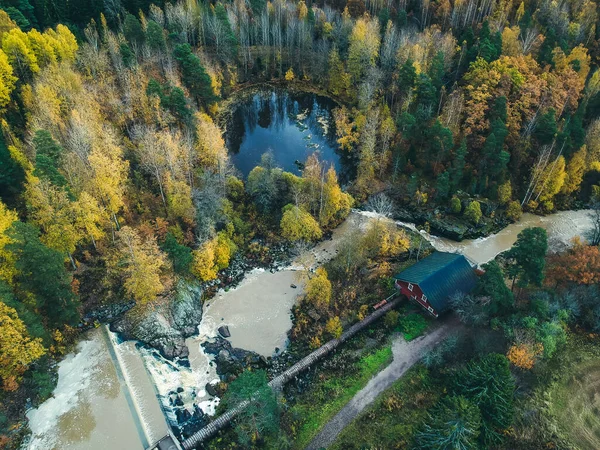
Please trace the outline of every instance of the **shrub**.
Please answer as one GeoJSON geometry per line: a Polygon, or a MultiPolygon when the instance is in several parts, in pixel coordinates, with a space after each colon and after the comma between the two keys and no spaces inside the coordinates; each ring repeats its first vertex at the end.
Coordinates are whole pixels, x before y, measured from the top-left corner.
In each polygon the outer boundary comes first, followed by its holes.
{"type": "Polygon", "coordinates": [[[405,339],[409,341],[419,336],[424,332],[428,325],[428,323],[425,318],[421,315],[417,313],[413,313],[408,315],[401,319],[400,324],[400,330],[403,334],[405,339]]]}
{"type": "Polygon", "coordinates": [[[464,213],[464,217],[471,222],[476,225],[480,222],[482,215],[480,204],[478,201],[472,201],[466,208],[464,213]]]}
{"type": "Polygon", "coordinates": [[[462,205],[460,199],[457,197],[452,197],[451,201],[450,202],[450,208],[452,213],[454,214],[458,214],[460,213],[462,209],[462,205]]]}
{"type": "Polygon", "coordinates": [[[508,205],[506,210],[506,214],[507,218],[514,222],[518,221],[522,215],[522,209],[520,203],[517,201],[511,201],[508,205]]]}
{"type": "Polygon", "coordinates": [[[398,311],[392,310],[385,315],[384,319],[384,323],[386,327],[391,328],[395,327],[398,324],[399,320],[400,313],[398,311]]]}

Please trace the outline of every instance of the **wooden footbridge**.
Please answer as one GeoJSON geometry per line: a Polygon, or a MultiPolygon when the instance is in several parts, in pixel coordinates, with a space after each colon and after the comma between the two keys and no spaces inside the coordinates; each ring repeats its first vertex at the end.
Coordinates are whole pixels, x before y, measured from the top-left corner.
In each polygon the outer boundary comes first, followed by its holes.
{"type": "MultiPolygon", "coordinates": [[[[361,330],[376,321],[396,306],[402,300],[394,294],[384,301],[386,302],[381,302],[375,312],[352,326],[339,337],[328,342],[273,379],[268,385],[275,390],[281,390],[286,383],[295,378],[302,372],[314,364],[326,355],[330,353],[361,330]]],[[[249,405],[249,401],[245,401],[230,409],[187,439],[183,441],[182,446],[184,450],[193,450],[203,442],[217,434],[222,429],[228,426],[235,417],[249,405]]],[[[154,446],[147,450],[159,449],[160,450],[167,449],[171,450],[180,449],[177,442],[170,442],[176,440],[169,435],[162,439],[154,446]],[[165,444],[174,445],[173,447],[160,447],[161,441],[165,444]]]]}

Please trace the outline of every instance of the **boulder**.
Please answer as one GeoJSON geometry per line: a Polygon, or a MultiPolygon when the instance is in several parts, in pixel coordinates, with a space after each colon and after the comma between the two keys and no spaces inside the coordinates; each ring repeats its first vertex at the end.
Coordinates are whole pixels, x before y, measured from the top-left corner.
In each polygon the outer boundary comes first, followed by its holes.
{"type": "Polygon", "coordinates": [[[219,334],[224,338],[229,338],[231,335],[229,329],[227,325],[224,325],[218,328],[218,330],[219,334]]]}
{"type": "Polygon", "coordinates": [[[210,383],[206,383],[205,388],[206,392],[211,396],[215,397],[218,396],[218,393],[215,386],[210,383]]]}

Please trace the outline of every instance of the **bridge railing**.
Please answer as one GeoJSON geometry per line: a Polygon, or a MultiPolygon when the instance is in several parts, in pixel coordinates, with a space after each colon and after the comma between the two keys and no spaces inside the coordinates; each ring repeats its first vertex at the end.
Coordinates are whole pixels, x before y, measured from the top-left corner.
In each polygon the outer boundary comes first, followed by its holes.
{"type": "MultiPolygon", "coordinates": [[[[362,320],[353,325],[338,338],[329,341],[318,349],[311,353],[289,368],[269,382],[269,386],[275,390],[281,390],[286,383],[298,376],[300,373],[308,368],[359,332],[361,330],[371,324],[391,310],[401,301],[400,297],[394,298],[396,293],[388,298],[388,302],[383,306],[362,320]]],[[[230,409],[210,423],[183,441],[182,445],[185,450],[191,450],[197,447],[201,443],[217,434],[222,429],[229,425],[234,418],[250,404],[247,400],[242,402],[230,409]]]]}

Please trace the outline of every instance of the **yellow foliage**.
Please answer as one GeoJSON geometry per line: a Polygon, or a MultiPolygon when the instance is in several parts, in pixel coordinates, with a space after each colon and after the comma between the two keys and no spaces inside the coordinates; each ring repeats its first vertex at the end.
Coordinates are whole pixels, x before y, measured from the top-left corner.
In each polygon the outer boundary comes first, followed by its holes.
{"type": "Polygon", "coordinates": [[[71,62],[75,60],[78,47],[77,41],[75,37],[65,25],[59,24],[55,30],[48,29],[45,33],[53,43],[56,55],[60,61],[67,61],[71,62]]]}
{"type": "Polygon", "coordinates": [[[0,201],[0,279],[10,284],[11,284],[16,272],[14,265],[15,261],[13,254],[5,249],[6,245],[12,242],[11,238],[7,235],[7,231],[18,218],[16,212],[8,209],[5,204],[0,201]]]}
{"type": "Polygon", "coordinates": [[[0,377],[3,383],[3,388],[8,391],[12,391],[17,389],[23,373],[27,370],[28,365],[35,361],[46,353],[40,338],[31,339],[28,334],[25,326],[19,317],[15,309],[8,306],[4,303],[0,301],[0,377]]]}
{"type": "Polygon", "coordinates": [[[52,38],[49,39],[48,34],[43,34],[34,28],[27,33],[29,41],[29,45],[36,58],[38,65],[42,68],[57,62],[57,57],[55,53],[55,50],[52,44],[54,43],[52,38]]]}
{"type": "Polygon", "coordinates": [[[410,241],[405,231],[399,228],[392,222],[381,220],[372,222],[363,239],[363,245],[367,254],[370,258],[381,257],[395,257],[407,251],[410,245],[410,241]]]}
{"type": "Polygon", "coordinates": [[[24,196],[26,200],[32,222],[39,226],[42,231],[41,241],[47,246],[64,254],[72,254],[77,244],[81,239],[81,234],[75,224],[76,220],[75,211],[66,191],[55,186],[47,180],[41,180],[30,174],[27,178],[27,183],[24,196]]]}
{"type": "Polygon", "coordinates": [[[583,179],[585,170],[587,150],[585,145],[572,156],[566,168],[566,178],[561,190],[565,194],[569,195],[578,190],[583,179]]]}
{"type": "Polygon", "coordinates": [[[122,150],[106,135],[104,141],[93,147],[88,159],[89,165],[93,174],[91,181],[90,191],[98,200],[106,205],[111,213],[116,215],[124,204],[123,199],[125,184],[128,174],[129,162],[123,159],[122,150]]]}
{"type": "Polygon", "coordinates": [[[343,192],[339,186],[335,169],[331,166],[326,174],[322,190],[322,207],[319,216],[319,221],[320,225],[326,227],[330,225],[335,224],[342,220],[349,214],[353,201],[352,197],[348,194],[343,192]]]}
{"type": "Polygon", "coordinates": [[[231,258],[237,248],[226,231],[221,231],[212,239],[205,242],[197,249],[192,252],[193,258],[191,272],[202,281],[208,281],[217,278],[218,271],[228,267],[231,258]]]}
{"type": "Polygon", "coordinates": [[[340,318],[336,316],[327,321],[325,328],[326,331],[330,334],[336,339],[340,337],[343,331],[343,330],[340,318]]]}
{"type": "Polygon", "coordinates": [[[207,281],[215,279],[217,276],[218,270],[214,263],[215,259],[215,252],[216,242],[213,240],[209,240],[200,247],[192,252],[193,260],[191,270],[196,277],[203,281],[207,281]]]}
{"type": "Polygon", "coordinates": [[[166,189],[169,214],[175,217],[186,221],[192,223],[194,220],[196,212],[192,202],[192,196],[191,187],[186,182],[173,180],[168,173],[167,175],[167,179],[165,183],[166,189]]]}
{"type": "Polygon", "coordinates": [[[511,221],[515,222],[520,219],[522,215],[522,211],[521,204],[517,201],[515,200],[510,202],[507,207],[506,214],[506,215],[511,221]]]}
{"type": "Polygon", "coordinates": [[[322,232],[316,220],[306,211],[296,206],[288,205],[284,208],[284,212],[280,224],[282,237],[288,240],[293,241],[303,240],[308,241],[312,241],[320,239],[322,236],[322,232]]]}
{"type": "Polygon", "coordinates": [[[118,233],[118,247],[125,265],[123,270],[125,291],[137,302],[138,306],[142,306],[154,301],[158,295],[164,291],[165,287],[161,278],[162,273],[168,266],[166,256],[159,248],[155,239],[151,238],[142,239],[137,231],[126,225],[118,233]]]}
{"type": "Polygon", "coordinates": [[[563,156],[559,156],[555,161],[549,163],[540,173],[539,178],[538,186],[536,189],[536,195],[538,195],[540,203],[548,201],[552,201],[555,195],[559,193],[563,186],[566,178],[565,165],[565,160],[563,156]]]}
{"type": "Polygon", "coordinates": [[[291,67],[286,71],[285,76],[285,80],[288,81],[293,81],[295,76],[292,68],[291,67]]]}
{"type": "Polygon", "coordinates": [[[196,130],[197,135],[196,152],[198,159],[201,165],[207,168],[217,169],[222,167],[227,163],[228,155],[220,130],[208,115],[203,113],[197,113],[196,116],[197,121],[196,130]]]}
{"type": "MultiPolygon", "coordinates": [[[[4,107],[9,103],[10,99],[10,94],[14,89],[17,78],[13,74],[13,69],[9,62],[8,58],[4,51],[0,50],[0,107],[4,107]]],[[[0,10],[1,12],[5,11],[0,10]]]]}
{"type": "Polygon", "coordinates": [[[514,57],[519,56],[522,52],[522,46],[520,40],[519,41],[520,30],[518,26],[516,26],[511,28],[505,27],[502,33],[502,54],[508,56],[514,57]]]}
{"type": "Polygon", "coordinates": [[[324,267],[317,268],[314,276],[308,280],[305,288],[306,292],[305,299],[319,310],[322,311],[326,310],[329,306],[331,301],[332,291],[331,281],[329,281],[327,272],[324,267]]]}
{"type": "Polygon", "coordinates": [[[1,42],[4,35],[6,33],[12,29],[17,28],[18,28],[18,26],[10,17],[4,10],[0,10],[0,42],[1,42]]]}
{"type": "Polygon", "coordinates": [[[498,193],[497,191],[499,203],[504,205],[505,204],[509,202],[512,196],[512,189],[511,185],[510,180],[509,180],[504,183],[498,187],[498,193]]]}
{"type": "Polygon", "coordinates": [[[28,36],[18,28],[14,28],[4,35],[2,45],[2,49],[7,56],[12,66],[18,68],[28,68],[33,73],[37,73],[40,69],[37,62],[37,59],[30,46],[28,36]]]}
{"type": "Polygon", "coordinates": [[[310,349],[314,350],[320,347],[321,345],[321,341],[319,337],[320,336],[314,336],[310,338],[309,345],[310,349]]]}
{"type": "Polygon", "coordinates": [[[80,195],[78,200],[73,204],[73,209],[75,217],[75,225],[81,234],[90,238],[90,239],[95,245],[97,240],[103,238],[105,234],[103,226],[107,221],[107,218],[105,213],[100,206],[97,200],[85,191],[80,194],[80,195]]]}

